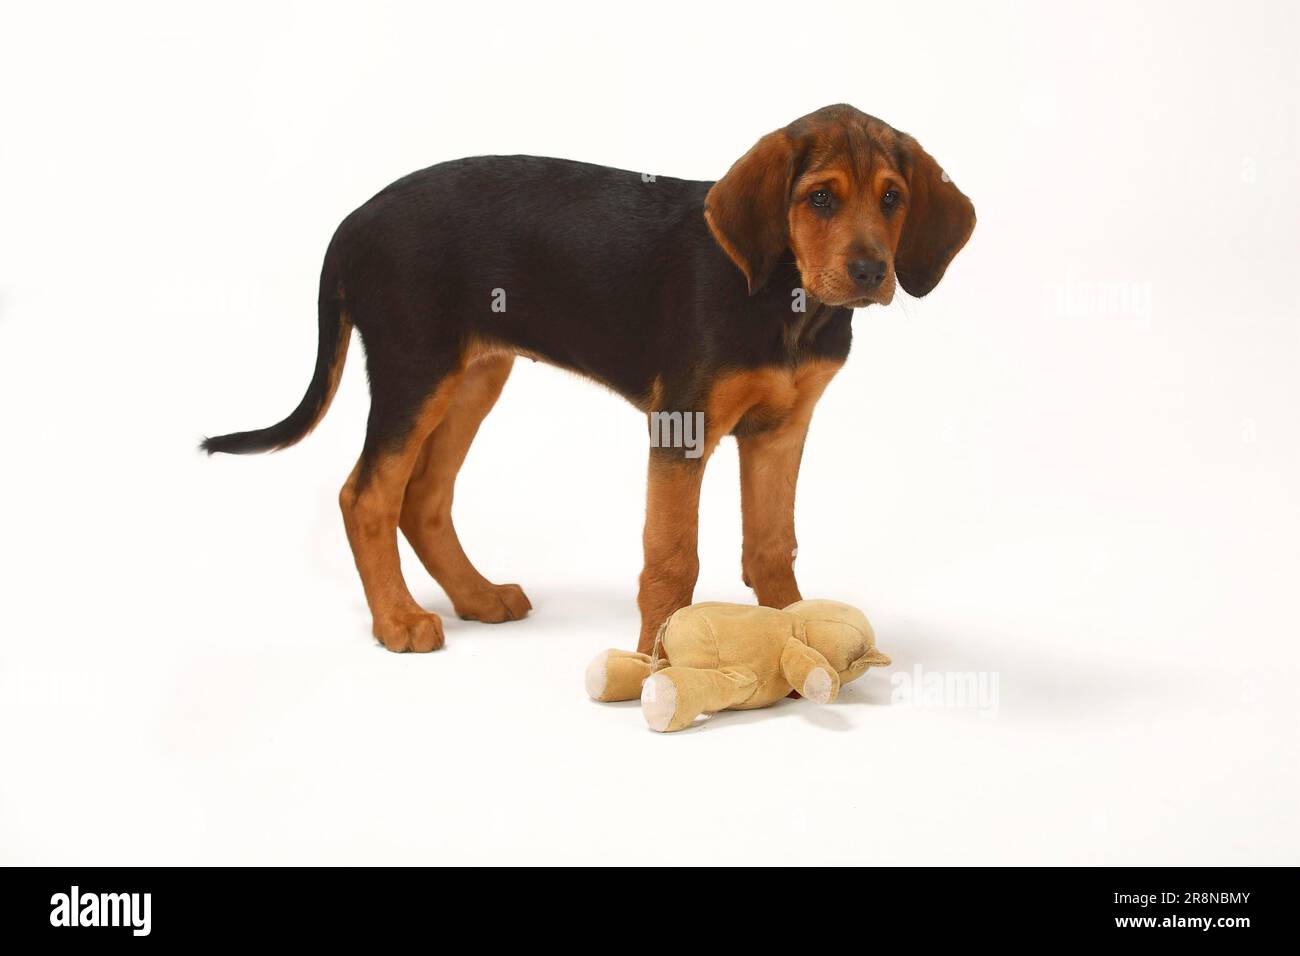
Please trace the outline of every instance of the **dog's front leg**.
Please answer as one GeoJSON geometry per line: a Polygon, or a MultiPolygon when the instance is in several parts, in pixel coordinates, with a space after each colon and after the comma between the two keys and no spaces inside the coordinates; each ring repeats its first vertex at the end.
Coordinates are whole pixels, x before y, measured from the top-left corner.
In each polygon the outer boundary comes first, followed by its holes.
{"type": "Polygon", "coordinates": [[[796,488],[803,450],[814,407],[840,366],[838,362],[809,363],[795,380],[796,396],[784,420],[763,430],[738,438],[743,522],[742,570],[744,584],[753,588],[760,605],[781,608],[802,599],[793,568],[797,550],[794,517],[796,488]]]}
{"type": "Polygon", "coordinates": [[[691,603],[699,569],[697,547],[699,498],[707,455],[696,459],[673,457],[664,448],[651,451],[647,487],[647,509],[643,540],[645,565],[641,574],[638,601],[641,617],[641,627],[637,651],[650,654],[660,625],[675,611],[691,603]]]}
{"type": "Polygon", "coordinates": [[[738,440],[743,522],[742,573],[744,583],[754,590],[759,604],[781,609],[802,599],[793,568],[797,550],[794,519],[795,492],[808,422],[795,420],[768,431],[738,440]]]}

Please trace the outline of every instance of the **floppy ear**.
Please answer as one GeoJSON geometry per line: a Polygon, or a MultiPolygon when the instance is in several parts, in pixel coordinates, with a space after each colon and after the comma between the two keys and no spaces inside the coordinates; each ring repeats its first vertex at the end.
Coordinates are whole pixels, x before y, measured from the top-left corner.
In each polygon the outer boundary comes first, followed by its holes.
{"type": "Polygon", "coordinates": [[[746,277],[751,296],[764,286],[772,269],[788,246],[788,204],[796,163],[796,144],[784,129],[763,136],[710,190],[705,199],[705,218],[716,241],[746,277]]]}
{"type": "Polygon", "coordinates": [[[910,149],[909,202],[895,259],[895,272],[900,283],[909,294],[918,297],[928,294],[941,280],[948,265],[969,239],[976,221],[973,204],[945,175],[935,160],[912,137],[904,137],[910,149]]]}
{"type": "Polygon", "coordinates": [[[862,657],[850,663],[843,673],[849,681],[855,679],[863,674],[871,667],[886,667],[892,665],[892,659],[887,655],[873,647],[862,657]]]}
{"type": "Polygon", "coordinates": [[[852,666],[864,665],[867,666],[890,666],[892,663],[892,659],[878,649],[873,647],[865,655],[854,662],[852,666]]]}

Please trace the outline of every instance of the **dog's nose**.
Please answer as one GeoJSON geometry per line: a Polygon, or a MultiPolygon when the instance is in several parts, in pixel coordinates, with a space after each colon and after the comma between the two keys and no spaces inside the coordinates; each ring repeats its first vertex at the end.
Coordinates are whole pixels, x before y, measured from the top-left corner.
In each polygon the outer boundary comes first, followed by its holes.
{"type": "Polygon", "coordinates": [[[850,277],[863,291],[870,291],[875,289],[884,281],[886,274],[886,265],[884,261],[869,259],[856,259],[848,262],[848,269],[850,277]]]}

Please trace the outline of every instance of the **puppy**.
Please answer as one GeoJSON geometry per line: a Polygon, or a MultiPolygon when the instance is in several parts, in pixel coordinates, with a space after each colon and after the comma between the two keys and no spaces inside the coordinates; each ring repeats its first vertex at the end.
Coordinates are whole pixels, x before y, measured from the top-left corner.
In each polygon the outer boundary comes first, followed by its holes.
{"type": "Polygon", "coordinates": [[[443,646],[442,621],[413,600],[398,564],[399,529],[463,618],[495,623],[522,618],[532,607],[519,585],[491,583],[476,570],[461,548],[450,516],[455,479],[480,424],[499,396],[516,356],[528,356],[583,374],[620,394],[645,413],[651,430],[638,649],[648,653],[659,625],[674,611],[691,603],[697,575],[697,515],[703,469],[721,437],[733,434],[739,445],[743,518],[742,572],[760,604],[780,608],[802,599],[793,571],[795,485],[813,407],[850,352],[852,310],[891,301],[898,285],[915,297],[930,293],[974,230],[974,206],[915,139],[847,105],[818,110],[763,137],[716,183],[657,177],[571,161],[524,156],[470,158],[432,166],[393,183],[342,221],[327,250],[319,284],[319,346],[313,378],[300,405],[278,425],[204,440],[207,452],[250,453],[283,448],[300,440],[321,420],[337,387],[353,327],[363,339],[372,401],[361,456],[339,495],[344,522],[373,620],[373,635],[392,651],[430,651],[443,646]]]}

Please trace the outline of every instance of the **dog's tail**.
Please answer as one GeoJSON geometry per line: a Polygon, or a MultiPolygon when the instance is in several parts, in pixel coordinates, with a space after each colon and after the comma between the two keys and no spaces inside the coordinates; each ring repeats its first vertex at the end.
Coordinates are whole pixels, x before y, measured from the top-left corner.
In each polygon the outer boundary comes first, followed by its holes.
{"type": "Polygon", "coordinates": [[[345,361],[352,326],[343,310],[342,288],[335,278],[328,260],[322,274],[318,305],[319,336],[317,357],[312,379],[303,398],[298,405],[284,420],[267,428],[212,437],[203,440],[200,447],[209,454],[220,452],[235,454],[259,453],[288,447],[305,438],[324,416],[337,389],[345,361]]]}

